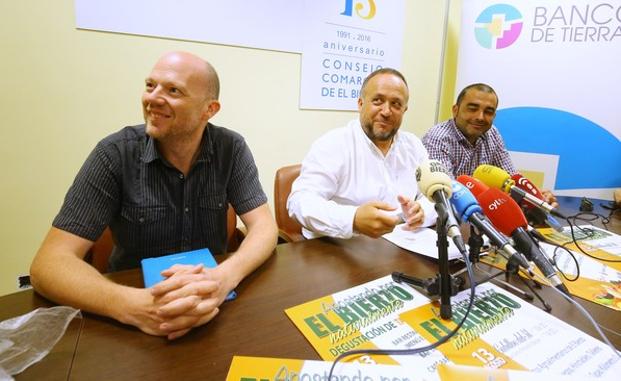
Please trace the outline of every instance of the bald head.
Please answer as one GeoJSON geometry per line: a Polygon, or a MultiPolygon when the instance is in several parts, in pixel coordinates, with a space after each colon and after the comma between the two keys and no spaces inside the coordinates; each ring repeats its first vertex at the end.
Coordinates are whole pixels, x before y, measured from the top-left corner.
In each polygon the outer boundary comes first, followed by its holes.
{"type": "Polygon", "coordinates": [[[216,100],[219,98],[220,86],[218,75],[213,67],[210,63],[195,55],[187,52],[179,51],[172,51],[164,54],[156,63],[154,68],[165,68],[176,69],[183,68],[191,73],[194,80],[198,81],[197,84],[204,88],[206,99],[211,99],[216,100]]]}
{"type": "MultiPolygon", "coordinates": [[[[375,77],[379,75],[388,74],[392,75],[400,79],[405,85],[406,91],[408,87],[407,82],[405,78],[402,73],[395,69],[391,68],[381,68],[376,70],[371,73],[364,79],[360,92],[361,96],[365,95],[369,82],[375,77]]],[[[409,93],[405,95],[409,96],[409,93]]]]}

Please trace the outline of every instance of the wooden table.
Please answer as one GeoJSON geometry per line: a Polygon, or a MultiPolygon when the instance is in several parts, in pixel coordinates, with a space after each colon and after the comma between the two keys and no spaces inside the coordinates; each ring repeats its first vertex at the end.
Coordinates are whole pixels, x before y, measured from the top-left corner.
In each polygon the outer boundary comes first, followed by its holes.
{"type": "MultiPolygon", "coordinates": [[[[73,357],[77,350],[79,334],[82,327],[83,319],[74,319],[69,325],[64,335],[49,354],[39,362],[31,366],[15,377],[20,380],[67,380],[70,374],[73,357]]],[[[32,291],[32,290],[24,291],[0,297],[0,321],[2,321],[16,316],[25,314],[39,307],[51,307],[55,305],[32,291]]]]}
{"type": "MultiPolygon", "coordinates": [[[[174,341],[147,335],[133,328],[103,317],[85,314],[83,319],[74,321],[61,341],[46,358],[15,378],[19,380],[34,379],[114,380],[133,379],[191,379],[224,380],[233,355],[259,356],[310,359],[320,359],[316,352],[285,314],[284,309],[399,271],[423,278],[434,276],[437,271],[437,261],[402,250],[386,240],[358,237],[350,240],[324,238],[276,246],[276,254],[238,286],[238,299],[222,305],[219,315],[211,322],[174,341]]],[[[0,298],[0,320],[27,312],[39,306],[52,305],[32,291],[28,290],[0,298]]],[[[595,331],[580,313],[550,289],[544,288],[540,294],[553,306],[552,314],[597,338],[595,331]]],[[[600,324],[617,332],[621,332],[621,321],[619,313],[598,305],[578,299],[600,324]]],[[[115,282],[138,287],[143,286],[140,269],[108,274],[115,282]]],[[[621,233],[621,220],[617,214],[609,227],[621,233]]],[[[621,337],[609,335],[615,346],[621,349],[621,337]]]]}

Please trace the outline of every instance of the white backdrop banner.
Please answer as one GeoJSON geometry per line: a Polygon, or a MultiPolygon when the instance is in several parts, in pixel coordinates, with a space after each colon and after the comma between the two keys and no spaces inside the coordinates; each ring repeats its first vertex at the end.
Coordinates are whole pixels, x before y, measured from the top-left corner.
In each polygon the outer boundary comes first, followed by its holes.
{"type": "Polygon", "coordinates": [[[302,53],[300,107],[316,109],[355,110],[359,90],[363,79],[375,69],[388,66],[399,68],[401,63],[405,10],[403,0],[336,0],[324,1],[258,0],[254,1],[242,0],[189,0],[177,1],[155,0],[75,0],[76,24],[78,28],[206,42],[221,44],[302,53]]]}
{"type": "Polygon", "coordinates": [[[621,83],[621,0],[549,0],[545,1],[527,0],[471,0],[463,2],[460,41],[457,92],[470,83],[483,82],[492,86],[500,98],[499,108],[495,121],[519,169],[544,173],[544,186],[554,189],[557,194],[611,198],[611,188],[621,187],[621,103],[618,95],[621,83]]]}
{"type": "Polygon", "coordinates": [[[401,64],[405,9],[403,0],[344,0],[327,2],[318,7],[316,0],[305,0],[305,26],[303,34],[303,48],[300,108],[343,110],[356,110],[360,87],[366,76],[376,69],[384,67],[400,68],[401,64]]]}
{"type": "Polygon", "coordinates": [[[78,28],[199,41],[221,44],[301,53],[301,28],[303,3],[299,1],[283,0],[228,0],[224,1],[214,0],[183,0],[179,1],[159,0],[75,0],[76,24],[78,28]]]}

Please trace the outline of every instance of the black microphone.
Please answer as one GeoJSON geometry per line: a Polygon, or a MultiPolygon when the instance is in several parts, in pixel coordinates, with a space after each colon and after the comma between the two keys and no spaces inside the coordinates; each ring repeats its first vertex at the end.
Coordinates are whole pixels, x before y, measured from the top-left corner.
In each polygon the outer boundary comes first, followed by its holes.
{"type": "Polygon", "coordinates": [[[557,274],[556,270],[545,254],[538,245],[532,236],[523,228],[516,229],[512,235],[514,241],[517,248],[531,258],[535,265],[539,268],[546,278],[548,278],[554,286],[568,295],[570,295],[568,290],[564,284],[561,281],[557,274]]]}
{"type": "Polygon", "coordinates": [[[498,229],[501,233],[511,236],[517,249],[536,265],[553,286],[570,296],[569,290],[562,282],[551,262],[532,237],[527,230],[528,225],[526,219],[519,206],[515,201],[499,190],[494,188],[491,188],[479,195],[478,200],[481,204],[486,215],[498,229]]]}
{"type": "Polygon", "coordinates": [[[451,180],[442,164],[436,160],[426,160],[416,170],[416,177],[419,189],[428,199],[436,204],[436,207],[442,209],[447,216],[447,220],[446,224],[447,230],[447,234],[453,241],[461,253],[466,254],[467,252],[459,227],[459,224],[456,219],[451,205],[448,200],[451,196],[452,192],[451,187],[451,180]]]}

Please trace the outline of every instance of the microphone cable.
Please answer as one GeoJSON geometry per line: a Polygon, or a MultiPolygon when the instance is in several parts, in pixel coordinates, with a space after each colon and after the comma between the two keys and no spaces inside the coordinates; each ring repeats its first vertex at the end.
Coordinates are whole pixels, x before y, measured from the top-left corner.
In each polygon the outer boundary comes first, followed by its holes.
{"type": "Polygon", "coordinates": [[[345,352],[339,355],[334,359],[329,371],[327,379],[331,381],[335,365],[344,358],[349,356],[366,354],[375,355],[413,355],[432,350],[447,342],[449,340],[459,331],[467,319],[471,311],[475,298],[475,293],[476,283],[474,280],[472,265],[465,254],[461,253],[465,261],[471,290],[467,309],[462,319],[452,331],[434,343],[420,348],[402,349],[358,349],[345,352]]]}
{"type": "Polygon", "coordinates": [[[577,225],[576,221],[592,222],[601,219],[606,231],[610,231],[608,230],[607,225],[610,221],[607,217],[594,213],[588,213],[582,212],[569,217],[566,219],[570,228],[571,236],[572,240],[567,242],[566,244],[573,243],[580,252],[589,257],[603,262],[620,263],[621,259],[613,259],[603,258],[590,254],[580,246],[579,241],[576,237],[575,232],[575,228],[579,230],[586,236],[584,238],[594,237],[595,233],[594,231],[588,228],[583,228],[577,225]],[[582,218],[583,214],[591,217],[590,219],[582,218]]]}
{"type": "MultiPolygon", "coordinates": [[[[585,238],[593,237],[596,234],[595,231],[589,228],[584,228],[578,225],[577,221],[589,223],[600,220],[604,228],[603,230],[610,232],[607,225],[610,221],[609,217],[604,216],[600,214],[589,212],[579,212],[579,213],[569,216],[565,219],[570,227],[571,239],[569,241],[559,244],[548,239],[543,236],[545,242],[551,245],[559,247],[567,251],[573,258],[576,264],[578,275],[579,273],[579,266],[576,258],[565,246],[573,243],[581,253],[591,258],[604,262],[619,263],[621,259],[614,259],[602,258],[589,253],[580,246],[579,241],[585,238]],[[584,236],[583,238],[577,239],[575,229],[579,230],[584,236]]],[[[570,281],[560,269],[554,264],[557,269],[562,273],[564,278],[570,281]]],[[[555,256],[557,252],[555,248],[555,256]]]]}
{"type": "MultiPolygon", "coordinates": [[[[556,246],[552,260],[553,264],[565,279],[571,282],[576,281],[580,275],[580,267],[576,256],[565,246],[572,243],[579,249],[582,254],[594,259],[606,262],[621,262],[621,260],[616,260],[601,258],[588,253],[577,243],[582,239],[592,237],[597,233],[593,229],[580,227],[575,221],[592,222],[601,219],[606,231],[610,231],[607,226],[610,221],[608,217],[596,213],[586,212],[581,212],[574,215],[568,216],[566,220],[569,225],[571,234],[571,240],[559,245],[546,238],[545,243],[556,246]],[[562,248],[571,256],[576,266],[576,277],[570,280],[563,271],[558,266],[556,262],[557,250],[562,248]],[[577,240],[574,228],[578,229],[585,237],[577,240]]],[[[621,355],[612,344],[602,330],[602,329],[617,336],[621,336],[620,333],[597,323],[594,319],[579,303],[553,287],[550,287],[572,303],[591,323],[607,345],[621,358],[621,355]]],[[[534,274],[537,278],[543,279],[540,275],[534,274]]]]}
{"type": "Polygon", "coordinates": [[[570,282],[574,282],[578,280],[580,276],[580,265],[577,258],[571,250],[564,246],[570,242],[566,243],[562,245],[556,244],[557,243],[545,242],[550,245],[555,246],[551,260],[553,265],[562,276],[566,280],[570,282]],[[559,249],[564,250],[572,259],[575,264],[576,272],[574,278],[569,278],[565,272],[558,266],[557,261],[557,256],[559,255],[558,251],[559,249]]]}
{"type": "Polygon", "coordinates": [[[555,247],[551,261],[554,266],[565,280],[572,282],[577,280],[580,276],[580,266],[578,260],[572,251],[565,246],[573,243],[580,252],[585,255],[596,260],[613,263],[617,262],[621,262],[621,260],[602,258],[596,256],[589,253],[580,246],[579,241],[585,238],[593,237],[597,232],[589,228],[584,228],[578,225],[577,221],[589,223],[600,220],[604,226],[604,230],[609,231],[607,224],[610,223],[610,216],[607,217],[597,213],[589,212],[580,212],[565,218],[570,228],[571,240],[560,244],[554,242],[542,235],[538,236],[539,239],[543,238],[544,242],[555,247]],[[557,259],[559,249],[564,250],[572,259],[576,267],[576,276],[570,279],[565,272],[558,266],[557,259]],[[579,230],[585,237],[577,239],[575,229],[579,230]]]}
{"type": "MultiPolygon", "coordinates": [[[[600,326],[586,309],[581,305],[570,297],[554,287],[548,287],[552,289],[560,295],[566,300],[572,303],[587,319],[590,322],[606,344],[607,344],[614,353],[621,358],[621,352],[616,349],[613,344],[609,341],[608,337],[604,334],[600,326]]],[[[547,281],[545,278],[535,273],[535,277],[539,278],[539,281],[547,281]]],[[[620,334],[607,328],[603,327],[603,328],[618,335],[620,334]]]]}
{"type": "MultiPolygon", "coordinates": [[[[559,244],[547,238],[541,234],[536,235],[531,233],[530,235],[539,240],[542,240],[544,243],[554,247],[552,258],[549,258],[552,264],[565,280],[572,282],[577,281],[580,276],[580,265],[574,253],[569,249],[565,246],[573,242],[572,240],[559,244]],[[564,250],[572,259],[575,264],[576,272],[575,276],[571,278],[561,269],[557,262],[558,253],[559,249],[564,250]]],[[[541,250],[545,253],[544,249],[541,250]]]]}
{"type": "Polygon", "coordinates": [[[610,222],[611,213],[607,216],[598,213],[585,211],[581,211],[573,215],[568,216],[567,219],[572,219],[575,225],[577,225],[576,221],[588,222],[589,223],[596,221],[599,219],[604,226],[604,230],[609,231],[608,225],[610,222]]]}

